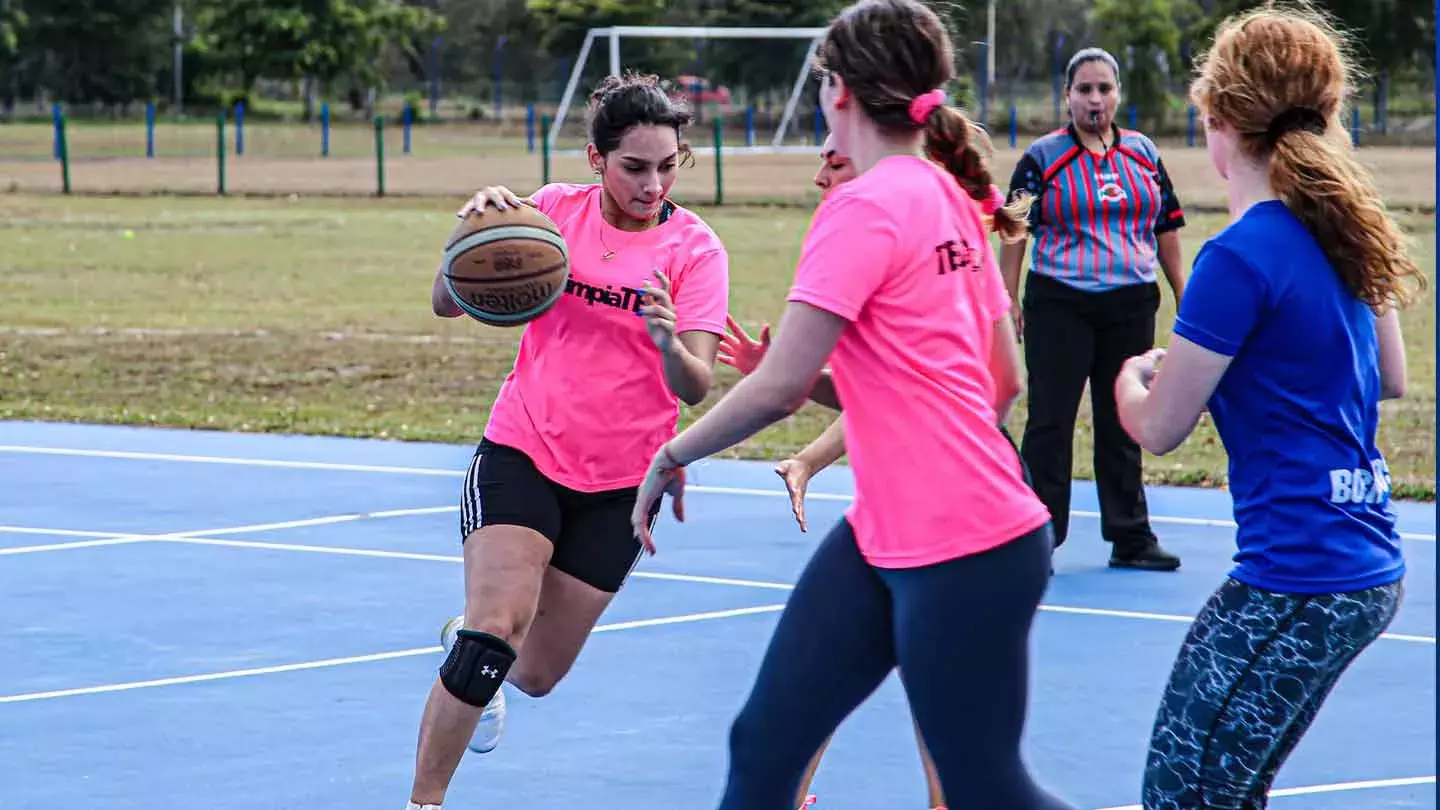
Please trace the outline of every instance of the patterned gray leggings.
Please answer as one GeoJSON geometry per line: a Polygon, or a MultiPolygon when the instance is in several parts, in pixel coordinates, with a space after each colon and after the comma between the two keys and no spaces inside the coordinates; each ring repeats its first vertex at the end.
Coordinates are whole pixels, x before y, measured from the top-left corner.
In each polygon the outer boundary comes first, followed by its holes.
{"type": "Polygon", "coordinates": [[[1179,652],[1154,725],[1142,791],[1144,810],[1262,810],[1277,772],[1307,730],[1330,691],[1355,658],[1391,624],[1404,594],[1402,581],[1354,593],[1315,595],[1282,594],[1259,590],[1230,578],[1213,594],[1192,625],[1179,652]]]}

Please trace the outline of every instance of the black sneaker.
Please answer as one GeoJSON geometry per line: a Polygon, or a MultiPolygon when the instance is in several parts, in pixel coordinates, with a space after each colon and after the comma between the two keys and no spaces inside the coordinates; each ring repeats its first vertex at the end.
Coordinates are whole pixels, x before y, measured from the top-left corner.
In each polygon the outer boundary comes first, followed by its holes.
{"type": "Polygon", "coordinates": [[[1163,549],[1157,542],[1137,549],[1123,551],[1113,550],[1108,565],[1113,568],[1126,568],[1150,571],[1174,571],[1180,567],[1181,561],[1179,557],[1163,549]]]}

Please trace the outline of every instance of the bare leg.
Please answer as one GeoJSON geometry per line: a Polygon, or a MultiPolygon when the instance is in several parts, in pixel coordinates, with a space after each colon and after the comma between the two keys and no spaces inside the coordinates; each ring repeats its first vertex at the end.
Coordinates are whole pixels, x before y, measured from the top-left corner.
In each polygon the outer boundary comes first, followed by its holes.
{"type": "MultiPolygon", "coordinates": [[[[464,544],[466,594],[465,627],[497,636],[518,650],[534,618],[543,578],[553,547],[549,540],[535,531],[517,526],[493,525],[473,532],[464,544]]],[[[470,705],[452,696],[436,677],[421,720],[411,800],[419,804],[440,805],[483,709],[470,705]]]]}
{"type": "Polygon", "coordinates": [[[570,670],[596,624],[615,596],[554,568],[547,568],[544,573],[537,610],[522,650],[510,672],[508,680],[528,696],[538,698],[548,694],[570,670]]]}
{"type": "Polygon", "coordinates": [[[823,742],[810,761],[802,778],[795,802],[797,808],[802,807],[809,794],[809,790],[825,752],[833,738],[833,734],[823,742]]]}
{"type": "Polygon", "coordinates": [[[945,800],[936,769],[917,722],[915,722],[914,727],[916,739],[926,779],[928,800],[928,808],[939,808],[944,806],[945,800]]]}

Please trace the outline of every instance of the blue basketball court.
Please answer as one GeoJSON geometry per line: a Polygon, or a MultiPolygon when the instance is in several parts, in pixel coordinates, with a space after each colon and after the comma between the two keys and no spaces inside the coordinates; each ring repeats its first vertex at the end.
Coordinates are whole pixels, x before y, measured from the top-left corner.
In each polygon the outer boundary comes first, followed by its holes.
{"type": "MultiPolygon", "coordinates": [[[[472,447],[30,423],[0,424],[0,809],[290,808],[400,809],[408,796],[420,710],[441,657],[438,629],[463,603],[456,501],[472,447]]],[[[463,760],[446,807],[617,808],[640,810],[713,807],[725,772],[727,728],[747,691],[788,589],[813,547],[848,502],[851,482],[845,469],[830,470],[811,485],[809,535],[794,527],[782,486],[767,464],[717,461],[695,466],[683,526],[663,513],[658,556],[646,559],[605,618],[568,679],[543,701],[512,696],[506,737],[493,753],[463,760]]],[[[1227,571],[1232,547],[1228,496],[1218,491],[1151,489],[1156,531],[1185,564],[1174,574],[1109,570],[1091,486],[1077,483],[1073,526],[1037,624],[1028,757],[1042,783],[1086,810],[1134,809],[1153,713],[1187,623],[1227,571]]],[[[1310,810],[1435,808],[1435,520],[1430,503],[1398,506],[1411,566],[1406,604],[1392,627],[1350,670],[1281,774],[1272,807],[1310,810]]],[[[840,728],[813,788],[821,810],[922,808],[926,796],[907,709],[894,677],[840,728]]]]}

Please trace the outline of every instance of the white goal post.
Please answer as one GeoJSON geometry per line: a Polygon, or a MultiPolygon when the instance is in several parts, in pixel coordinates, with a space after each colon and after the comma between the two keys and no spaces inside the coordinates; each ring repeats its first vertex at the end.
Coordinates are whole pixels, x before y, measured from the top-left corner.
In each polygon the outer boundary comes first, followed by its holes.
{"type": "MultiPolygon", "coordinates": [[[[809,41],[809,46],[783,111],[781,122],[769,147],[736,147],[732,151],[752,151],[775,152],[785,150],[783,139],[791,123],[819,44],[827,29],[822,27],[718,27],[696,26],[617,26],[604,28],[592,28],[587,33],[569,77],[554,119],[546,136],[552,153],[557,138],[572,102],[595,40],[601,38],[608,40],[609,52],[609,76],[621,75],[620,43],[622,38],[758,39],[797,39],[809,41]]],[[[695,152],[710,151],[696,147],[695,152]]],[[[808,152],[816,147],[804,147],[808,152]]]]}

